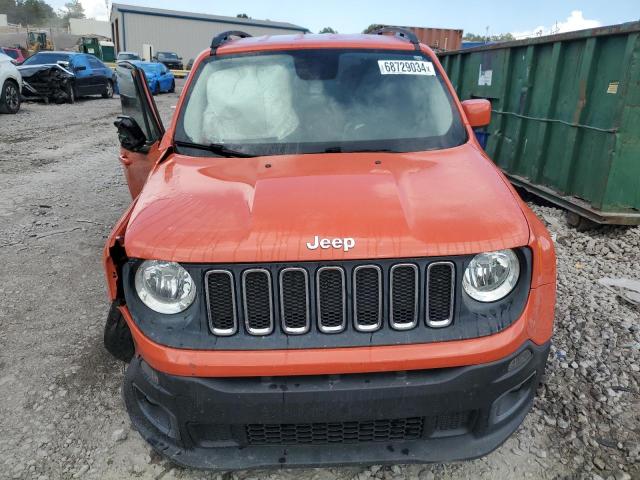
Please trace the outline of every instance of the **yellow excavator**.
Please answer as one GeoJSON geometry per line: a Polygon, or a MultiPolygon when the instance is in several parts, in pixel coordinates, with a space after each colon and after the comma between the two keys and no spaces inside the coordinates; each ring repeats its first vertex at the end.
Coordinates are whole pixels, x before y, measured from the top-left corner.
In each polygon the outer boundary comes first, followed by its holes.
{"type": "Polygon", "coordinates": [[[30,55],[38,52],[44,50],[49,50],[49,51],[54,49],[54,45],[48,31],[42,30],[33,30],[27,32],[27,49],[30,55]]]}

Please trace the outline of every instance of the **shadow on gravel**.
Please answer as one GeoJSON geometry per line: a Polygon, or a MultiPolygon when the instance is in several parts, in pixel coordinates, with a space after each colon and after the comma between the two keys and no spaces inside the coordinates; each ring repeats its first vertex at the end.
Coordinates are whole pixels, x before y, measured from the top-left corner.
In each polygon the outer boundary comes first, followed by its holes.
{"type": "Polygon", "coordinates": [[[89,388],[103,386],[107,383],[117,385],[121,383],[126,366],[124,363],[113,358],[106,350],[103,345],[102,332],[99,338],[93,337],[87,343],[87,348],[80,352],[80,356],[75,358],[73,363],[79,367],[73,378],[75,385],[89,388]]]}

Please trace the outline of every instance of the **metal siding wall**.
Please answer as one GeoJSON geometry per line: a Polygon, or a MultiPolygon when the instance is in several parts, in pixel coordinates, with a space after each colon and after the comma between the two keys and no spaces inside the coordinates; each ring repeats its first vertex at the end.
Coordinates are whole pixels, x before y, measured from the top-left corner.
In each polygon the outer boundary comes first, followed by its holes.
{"type": "Polygon", "coordinates": [[[199,53],[208,48],[214,35],[227,30],[242,30],[255,36],[266,35],[299,34],[299,31],[263,27],[236,25],[231,24],[142,14],[125,12],[124,16],[126,40],[126,50],[141,52],[143,44],[152,44],[155,51],[174,51],[180,55],[185,63],[191,58],[195,58],[199,53]]]}

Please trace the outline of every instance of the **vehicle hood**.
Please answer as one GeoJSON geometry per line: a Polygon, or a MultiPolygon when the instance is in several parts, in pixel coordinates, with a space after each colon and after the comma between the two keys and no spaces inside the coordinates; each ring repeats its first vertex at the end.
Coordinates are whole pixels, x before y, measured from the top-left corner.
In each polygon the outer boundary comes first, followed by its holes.
{"type": "Polygon", "coordinates": [[[157,166],[150,176],[132,212],[125,236],[125,249],[130,257],[188,262],[258,262],[416,257],[467,254],[526,245],[529,238],[529,227],[515,194],[493,164],[473,145],[467,144],[453,149],[406,154],[372,153],[294,155],[250,158],[205,158],[174,155],[157,166]],[[309,249],[306,242],[314,243],[315,236],[332,239],[353,238],[356,245],[347,251],[343,248],[309,249]]]}
{"type": "Polygon", "coordinates": [[[17,68],[24,79],[35,78],[42,79],[47,79],[71,78],[76,77],[74,73],[57,64],[42,64],[38,65],[32,65],[18,66],[17,68]]]}

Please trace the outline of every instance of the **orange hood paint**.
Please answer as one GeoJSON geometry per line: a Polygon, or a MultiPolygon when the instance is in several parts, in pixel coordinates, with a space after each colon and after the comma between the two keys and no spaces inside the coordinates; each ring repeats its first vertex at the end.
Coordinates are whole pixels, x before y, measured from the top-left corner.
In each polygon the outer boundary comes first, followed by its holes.
{"type": "Polygon", "coordinates": [[[131,214],[125,237],[125,248],[129,257],[187,262],[225,263],[390,258],[468,254],[527,245],[530,238],[529,227],[519,202],[504,178],[473,142],[452,149],[404,154],[374,153],[292,155],[251,158],[210,158],[175,155],[155,166],[131,214]],[[309,250],[306,246],[316,235],[325,238],[354,238],[356,243],[348,252],[335,248],[309,250]]]}

